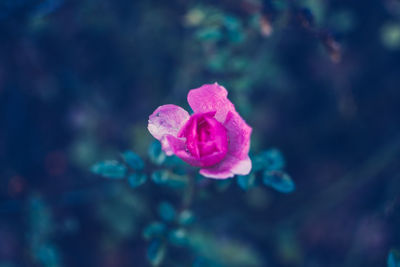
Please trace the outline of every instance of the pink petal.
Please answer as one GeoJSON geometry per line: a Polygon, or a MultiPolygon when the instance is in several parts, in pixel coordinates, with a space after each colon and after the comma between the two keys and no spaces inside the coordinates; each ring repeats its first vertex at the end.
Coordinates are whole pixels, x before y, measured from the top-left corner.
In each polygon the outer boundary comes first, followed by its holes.
{"type": "Polygon", "coordinates": [[[218,179],[225,179],[231,177],[235,175],[246,175],[250,173],[252,166],[251,160],[248,156],[241,160],[238,159],[232,156],[227,156],[222,162],[210,168],[204,168],[200,170],[200,174],[206,177],[218,179]]]}
{"type": "Polygon", "coordinates": [[[181,129],[178,134],[177,138],[185,138],[186,151],[192,156],[196,158],[201,163],[194,165],[201,167],[211,166],[221,161],[226,156],[228,149],[228,145],[227,132],[224,126],[214,118],[216,111],[204,113],[197,113],[193,114],[185,125],[181,129]],[[204,138],[201,140],[202,134],[204,138]],[[212,135],[210,137],[205,135],[212,135]]]}
{"type": "Polygon", "coordinates": [[[171,135],[166,135],[165,139],[169,144],[169,146],[174,154],[186,162],[193,166],[202,167],[207,166],[209,162],[215,162],[220,160],[220,155],[219,153],[215,153],[199,158],[192,155],[188,152],[186,148],[185,139],[177,138],[171,135]]]}
{"type": "Polygon", "coordinates": [[[174,154],[172,149],[169,144],[168,139],[167,141],[166,136],[162,136],[164,137],[160,140],[162,148],[162,149],[167,156],[172,156],[174,154]]]}
{"type": "Polygon", "coordinates": [[[201,163],[198,159],[194,157],[186,151],[185,139],[176,138],[176,137],[171,135],[167,135],[165,139],[168,143],[174,154],[183,160],[191,165],[196,166],[197,166],[201,163]]]}
{"type": "Polygon", "coordinates": [[[236,111],[232,112],[229,112],[226,117],[226,120],[223,125],[224,125],[227,131],[228,138],[229,142],[228,147],[228,154],[233,156],[239,159],[242,159],[247,156],[250,148],[250,138],[252,130],[236,111]]]}
{"type": "Polygon", "coordinates": [[[236,174],[239,175],[247,175],[250,171],[252,166],[250,158],[248,156],[250,145],[250,136],[252,130],[240,116],[236,111],[227,113],[225,124],[224,125],[227,131],[228,139],[229,140],[227,156],[219,163],[209,168],[204,168],[200,170],[200,174],[207,177],[221,179],[232,177],[236,174]]]}
{"type": "Polygon", "coordinates": [[[168,104],[158,107],[149,118],[148,127],[149,132],[157,139],[161,141],[162,146],[163,150],[168,154],[166,155],[171,155],[172,151],[170,147],[168,142],[163,137],[167,135],[177,136],[178,132],[190,117],[187,111],[180,107],[175,105],[168,104]]]}
{"type": "Polygon", "coordinates": [[[234,105],[229,101],[227,97],[228,93],[224,87],[215,83],[213,84],[208,84],[204,85],[199,88],[190,90],[187,97],[189,105],[195,113],[203,113],[212,111],[216,111],[215,117],[219,122],[223,123],[229,111],[235,111],[234,105]]]}

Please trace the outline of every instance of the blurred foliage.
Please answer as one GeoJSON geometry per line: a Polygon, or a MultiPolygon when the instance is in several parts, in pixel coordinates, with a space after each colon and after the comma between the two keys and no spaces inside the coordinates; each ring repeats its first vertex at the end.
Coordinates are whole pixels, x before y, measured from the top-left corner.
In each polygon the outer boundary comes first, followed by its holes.
{"type": "Polygon", "coordinates": [[[27,219],[29,231],[27,236],[30,249],[31,256],[34,262],[40,266],[49,267],[57,267],[62,266],[58,249],[52,240],[53,236],[55,232],[52,214],[46,204],[41,198],[36,196],[30,199],[27,207],[29,216],[27,219]]]}
{"type": "Polygon", "coordinates": [[[284,193],[288,193],[292,192],[295,188],[295,186],[289,175],[280,171],[265,171],[263,174],[263,180],[264,184],[270,186],[275,189],[279,191],[284,193]]]}
{"type": "Polygon", "coordinates": [[[98,216],[110,233],[107,239],[107,243],[111,245],[115,244],[138,233],[139,224],[144,218],[148,217],[147,212],[147,208],[143,198],[140,195],[134,194],[129,190],[120,184],[110,185],[110,189],[112,198],[99,202],[97,208],[98,216]]]}
{"type": "Polygon", "coordinates": [[[400,252],[396,250],[392,249],[389,254],[387,264],[388,267],[399,267],[400,265],[400,252]]]}
{"type": "Polygon", "coordinates": [[[399,93],[400,2],[396,0],[369,1],[275,0],[196,1],[122,0],[94,0],[74,1],[52,0],[1,0],[0,9],[0,266],[146,266],[150,264],[162,266],[346,266],[397,266],[398,253],[390,248],[398,246],[400,238],[399,163],[400,148],[399,93]],[[251,145],[253,173],[221,181],[206,179],[176,157],[166,157],[145,127],[148,116],[158,105],[167,103],[186,104],[187,90],[216,80],[229,90],[229,97],[254,130],[251,145]],[[286,156],[287,167],[280,151],[286,156]]]}
{"type": "Polygon", "coordinates": [[[150,262],[152,266],[160,266],[165,256],[165,244],[159,239],[154,239],[156,240],[152,240],[149,246],[147,254],[148,259],[150,262]]]}
{"type": "Polygon", "coordinates": [[[100,162],[96,164],[92,167],[92,171],[93,173],[101,175],[108,178],[119,179],[124,178],[126,174],[127,170],[127,168],[123,165],[114,160],[110,160],[108,161],[100,162]]]}
{"type": "Polygon", "coordinates": [[[384,25],[383,26],[381,30],[381,37],[383,45],[390,49],[399,49],[400,47],[400,23],[388,23],[384,25]]]}
{"type": "MultiPolygon", "coordinates": [[[[182,210],[178,212],[172,204],[164,200],[158,205],[157,212],[162,222],[152,220],[143,230],[143,237],[149,241],[147,252],[147,258],[152,266],[159,266],[164,262],[169,245],[183,246],[191,249],[198,263],[199,259],[205,259],[208,265],[215,266],[262,266],[261,261],[255,253],[230,241],[226,243],[211,237],[212,234],[194,232],[187,229],[192,225],[194,216],[193,211],[187,209],[195,199],[195,190],[201,190],[195,188],[206,180],[215,183],[220,192],[227,190],[232,183],[233,179],[217,180],[205,178],[199,178],[200,174],[194,175],[198,171],[175,156],[167,157],[162,150],[159,142],[155,141],[149,145],[148,154],[148,159],[144,160],[138,155],[130,150],[123,153],[120,160],[107,160],[94,164],[91,169],[93,173],[108,179],[122,179],[126,178],[129,185],[134,189],[145,184],[148,174],[156,185],[171,189],[179,190],[182,196],[182,210]],[[150,162],[154,166],[148,166],[143,162],[150,162]]],[[[264,184],[282,193],[291,193],[295,187],[294,183],[287,174],[282,171],[285,165],[283,156],[278,149],[271,149],[263,152],[253,158],[254,166],[250,174],[245,176],[238,176],[236,180],[239,187],[246,191],[258,185],[257,178],[261,176],[264,184]]],[[[119,232],[119,237],[131,236],[135,222],[135,216],[141,215],[138,211],[129,206],[129,213],[122,204],[114,205],[102,206],[101,212],[103,219],[108,220],[107,224],[114,227],[114,232],[119,232]],[[120,218],[115,223],[114,218],[120,218]]],[[[134,196],[121,194],[121,197],[126,196],[128,201],[136,202],[134,196]]],[[[154,194],[150,190],[149,194],[154,194]]]]}
{"type": "Polygon", "coordinates": [[[196,266],[263,266],[259,255],[246,245],[234,240],[226,240],[218,238],[208,232],[197,229],[190,233],[190,246],[199,256],[198,262],[196,266]],[[205,259],[204,263],[201,261],[205,259]]]}
{"type": "Polygon", "coordinates": [[[0,3],[0,20],[8,18],[14,15],[18,15],[23,12],[23,13],[27,13],[33,16],[44,16],[49,14],[53,12],[57,9],[63,4],[64,0],[2,0],[0,3]]]}

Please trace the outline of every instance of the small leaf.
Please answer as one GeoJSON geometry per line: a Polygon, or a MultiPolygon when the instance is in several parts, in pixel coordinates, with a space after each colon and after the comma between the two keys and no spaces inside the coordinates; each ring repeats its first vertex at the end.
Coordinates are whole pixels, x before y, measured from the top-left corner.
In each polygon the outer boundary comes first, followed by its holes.
{"type": "Polygon", "coordinates": [[[171,222],[175,219],[176,215],[176,213],[175,209],[170,203],[166,202],[163,202],[159,205],[158,210],[159,214],[162,219],[167,222],[171,222]]]}
{"type": "Polygon", "coordinates": [[[242,189],[246,191],[251,188],[255,186],[255,181],[256,175],[253,173],[251,173],[251,174],[243,176],[237,176],[237,183],[242,189]]]}
{"type": "Polygon", "coordinates": [[[142,159],[135,153],[131,151],[127,151],[123,153],[122,156],[127,165],[133,169],[139,171],[139,170],[143,170],[144,166],[144,163],[142,159]]]}
{"type": "Polygon", "coordinates": [[[255,171],[262,170],[280,170],[285,167],[285,163],[284,158],[280,151],[276,149],[270,149],[265,151],[254,157],[253,162],[253,167],[255,171]]]}
{"type": "Polygon", "coordinates": [[[167,156],[163,164],[165,166],[172,170],[175,173],[179,175],[183,175],[187,173],[187,166],[190,166],[187,164],[178,157],[176,156],[167,156]]]}
{"type": "Polygon", "coordinates": [[[134,173],[128,176],[128,182],[131,187],[135,188],[140,186],[145,183],[147,179],[147,175],[143,173],[134,173]]]}
{"type": "Polygon", "coordinates": [[[387,262],[387,266],[390,267],[400,267],[400,251],[393,249],[392,248],[388,256],[387,262]]]}
{"type": "Polygon", "coordinates": [[[178,224],[186,226],[192,224],[195,218],[192,212],[188,210],[183,210],[179,215],[178,220],[178,224]]]}
{"type": "Polygon", "coordinates": [[[117,179],[121,179],[125,177],[126,173],[127,170],[125,166],[114,160],[110,160],[106,161],[100,162],[92,166],[91,171],[95,174],[100,175],[107,178],[117,179]]]}
{"type": "Polygon", "coordinates": [[[159,239],[155,239],[150,242],[150,243],[147,250],[147,257],[152,266],[160,266],[165,256],[166,247],[164,243],[159,239]]]}
{"type": "Polygon", "coordinates": [[[288,174],[285,173],[280,171],[265,171],[263,174],[263,181],[265,185],[269,186],[282,193],[290,193],[294,191],[295,189],[295,185],[288,174]]]}
{"type": "Polygon", "coordinates": [[[147,240],[152,239],[156,237],[161,237],[165,234],[166,230],[166,226],[164,223],[158,222],[153,222],[148,225],[147,225],[143,231],[143,237],[147,240]]]}
{"type": "Polygon", "coordinates": [[[241,22],[237,17],[228,15],[224,17],[224,24],[228,32],[229,39],[234,43],[238,43],[243,41],[244,39],[245,34],[243,30],[242,24],[241,22]]]}
{"type": "Polygon", "coordinates": [[[157,184],[162,184],[166,183],[168,179],[168,175],[167,171],[163,170],[156,170],[158,171],[154,171],[151,176],[152,180],[157,184]]]}
{"type": "Polygon", "coordinates": [[[181,228],[179,229],[175,229],[170,232],[168,236],[168,239],[171,244],[178,246],[183,246],[187,244],[188,242],[187,231],[181,228]]]}
{"type": "Polygon", "coordinates": [[[230,31],[236,31],[241,29],[241,21],[235,16],[230,15],[226,15],[225,17],[224,15],[224,21],[223,21],[226,28],[230,31]]]}
{"type": "Polygon", "coordinates": [[[159,141],[154,141],[150,146],[148,151],[150,160],[155,164],[158,165],[160,165],[165,161],[166,157],[166,156],[162,150],[162,149],[161,145],[159,141]]]}
{"type": "Polygon", "coordinates": [[[222,34],[220,30],[218,28],[214,27],[206,27],[208,28],[203,28],[198,30],[195,34],[196,38],[197,38],[202,41],[215,42],[216,42],[222,39],[222,34]]]}

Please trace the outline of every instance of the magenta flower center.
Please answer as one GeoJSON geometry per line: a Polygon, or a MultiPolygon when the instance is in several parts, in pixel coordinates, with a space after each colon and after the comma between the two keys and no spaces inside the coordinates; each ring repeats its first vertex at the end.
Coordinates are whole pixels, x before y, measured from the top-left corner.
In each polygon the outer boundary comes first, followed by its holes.
{"type": "Polygon", "coordinates": [[[214,118],[215,112],[209,112],[207,113],[203,113],[193,114],[178,134],[178,137],[182,137],[186,138],[186,149],[194,158],[198,159],[200,167],[204,167],[211,166],[221,161],[226,156],[228,149],[228,141],[226,129],[223,125],[214,118]]]}

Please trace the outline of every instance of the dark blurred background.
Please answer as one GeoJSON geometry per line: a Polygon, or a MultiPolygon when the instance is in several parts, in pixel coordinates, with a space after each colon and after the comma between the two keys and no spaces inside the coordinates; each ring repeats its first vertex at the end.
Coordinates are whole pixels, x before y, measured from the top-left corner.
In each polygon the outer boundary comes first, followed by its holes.
{"type": "MultiPolygon", "coordinates": [[[[217,81],[228,89],[230,99],[253,129],[252,151],[258,152],[271,147],[279,148],[286,158],[287,168],[296,184],[296,191],[289,195],[258,187],[246,192],[234,187],[195,200],[192,208],[197,218],[197,226],[225,243],[236,244],[247,260],[235,262],[223,259],[216,266],[385,266],[388,250],[400,246],[400,4],[398,0],[333,1],[311,0],[298,1],[280,0],[193,1],[185,0],[0,0],[0,266],[148,266],[146,258],[146,242],[141,235],[142,226],[157,216],[154,208],[161,199],[175,202],[175,196],[149,186],[135,190],[118,181],[107,181],[90,173],[90,166],[99,159],[114,158],[124,149],[131,149],[144,156],[152,138],[146,129],[148,116],[161,104],[172,103],[188,108],[186,97],[188,90],[217,81]]],[[[183,250],[172,249],[161,266],[192,266],[193,258],[183,250]]],[[[233,252],[227,248],[223,257],[230,258],[233,252]]],[[[197,262],[195,266],[211,266],[197,262]]]]}

